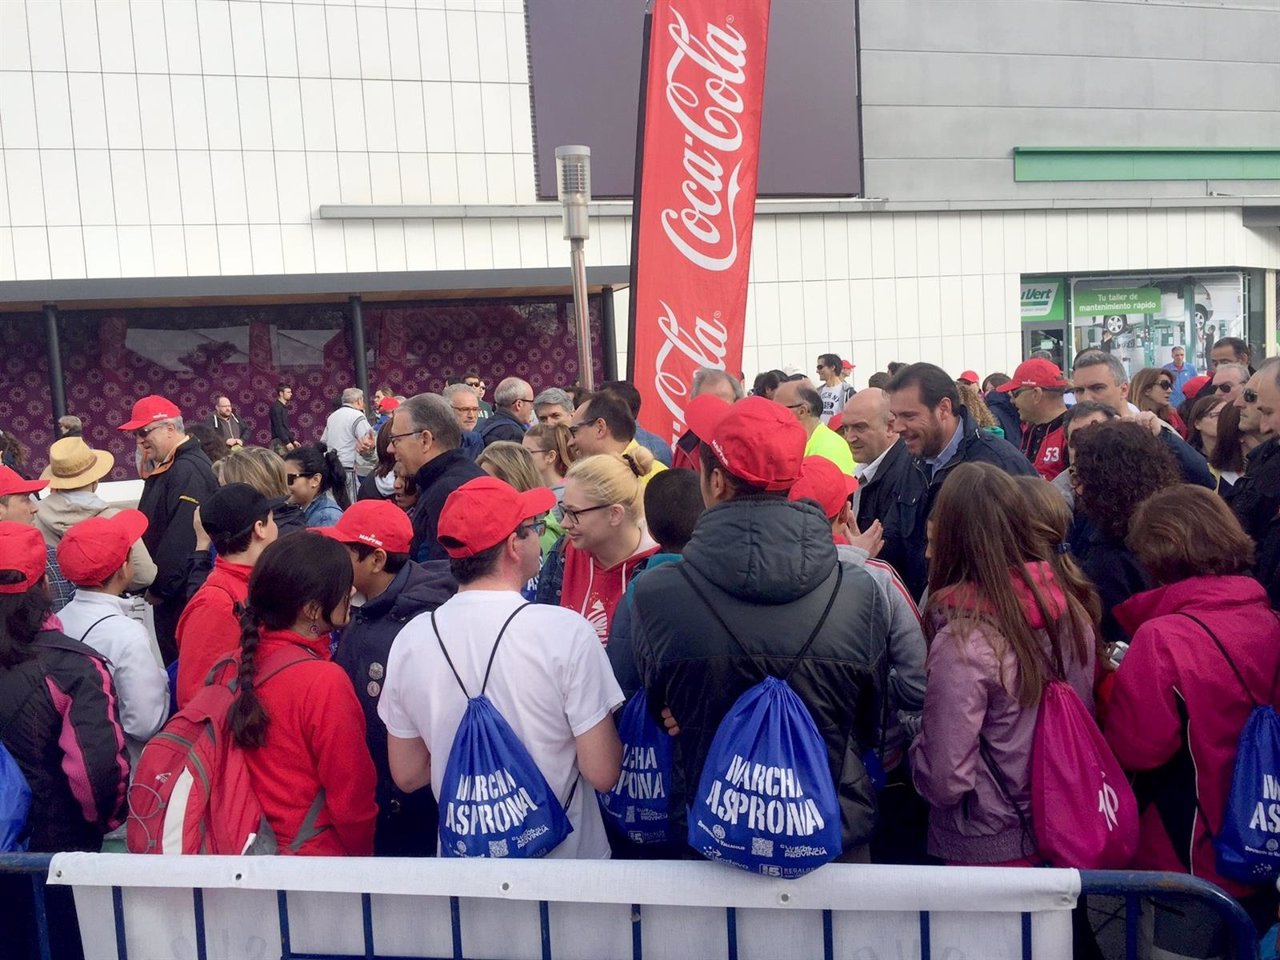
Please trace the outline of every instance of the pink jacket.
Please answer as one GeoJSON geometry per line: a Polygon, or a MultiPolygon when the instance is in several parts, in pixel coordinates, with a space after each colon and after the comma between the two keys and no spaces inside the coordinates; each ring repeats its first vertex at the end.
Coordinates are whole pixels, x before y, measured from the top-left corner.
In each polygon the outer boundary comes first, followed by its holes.
{"type": "MultiPolygon", "coordinates": [[[[930,806],[928,852],[947,861],[973,864],[998,863],[1036,855],[1031,839],[1025,839],[1018,811],[1004,798],[1006,790],[1022,808],[1030,826],[1030,758],[1038,707],[1024,708],[1017,699],[1019,668],[1014,652],[991,630],[972,630],[961,636],[943,611],[935,614],[937,629],[926,659],[927,678],[921,732],[910,749],[913,783],[930,806]],[[1003,781],[1003,788],[982,756],[982,743],[1003,781]]],[[[1095,638],[1089,632],[1086,663],[1078,663],[1064,650],[1067,680],[1092,711],[1095,638]]],[[[1065,611],[1065,598],[1047,565],[1037,564],[1030,568],[1051,610],[1065,611]]],[[[1022,598],[1030,625],[1040,631],[1045,625],[1029,593],[1022,598]]],[[[1048,634],[1040,633],[1046,654],[1049,650],[1048,634]]]]}
{"type": "Polygon", "coordinates": [[[1177,613],[1191,613],[1213,630],[1248,685],[1253,697],[1280,706],[1280,690],[1272,689],[1280,663],[1280,622],[1270,609],[1266,592],[1256,580],[1243,576],[1196,577],[1138,594],[1116,608],[1117,621],[1132,635],[1132,644],[1115,675],[1105,734],[1124,769],[1139,772],[1135,785],[1141,810],[1140,841],[1133,868],[1192,873],[1216,883],[1237,898],[1257,891],[1222,878],[1216,871],[1212,835],[1220,830],[1240,735],[1253,704],[1213,640],[1195,623],[1177,613]]]}

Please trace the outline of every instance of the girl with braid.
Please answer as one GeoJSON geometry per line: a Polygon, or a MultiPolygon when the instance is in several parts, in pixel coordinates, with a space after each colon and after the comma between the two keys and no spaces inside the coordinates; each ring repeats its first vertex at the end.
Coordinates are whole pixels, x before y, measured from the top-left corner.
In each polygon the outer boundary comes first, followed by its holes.
{"type": "Polygon", "coordinates": [[[353,574],[348,550],[335,540],[306,531],[273,543],[263,551],[250,578],[239,654],[238,695],[230,714],[233,736],[245,751],[252,785],[275,835],[279,854],[372,856],[376,810],[375,799],[376,773],[365,742],[365,717],[346,673],[330,659],[329,633],[349,621],[353,574]]]}

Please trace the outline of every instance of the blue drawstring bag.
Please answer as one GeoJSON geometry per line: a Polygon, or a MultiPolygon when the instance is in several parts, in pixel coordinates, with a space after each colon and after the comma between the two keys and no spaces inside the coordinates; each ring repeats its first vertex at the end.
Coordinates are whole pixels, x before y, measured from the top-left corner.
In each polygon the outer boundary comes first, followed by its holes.
{"type": "Polygon", "coordinates": [[[649,716],[646,693],[641,688],[622,710],[619,722],[619,735],[622,745],[621,775],[613,790],[598,794],[602,812],[635,844],[668,844],[675,841],[669,809],[673,749],[670,736],[649,716]]]}
{"type": "Polygon", "coordinates": [[[440,648],[468,702],[448,756],[439,797],[439,826],[442,857],[538,858],[547,855],[574,830],[562,806],[524,745],[484,692],[499,645],[508,626],[527,603],[514,611],[503,625],[491,651],[479,695],[472,697],[467,691],[443,643],[432,611],[431,620],[440,648]]]}
{"type": "Polygon", "coordinates": [[[1225,877],[1250,885],[1271,884],[1280,876],[1280,715],[1271,704],[1280,674],[1275,677],[1264,701],[1254,698],[1237,667],[1214,632],[1196,617],[1183,612],[1184,617],[1193,621],[1214,641],[1253,706],[1240,736],[1221,830],[1214,839],[1218,871],[1225,877]]]}
{"type": "MultiPolygon", "coordinates": [[[[713,739],[688,816],[688,842],[699,854],[761,875],[786,879],[801,877],[838,856],[842,851],[841,816],[826,745],[808,709],[786,681],[824,626],[842,584],[842,567],[837,563],[836,584],[821,618],[781,678],[770,675],[742,694],[722,720],[713,739]]],[[[682,564],[677,567],[745,656],[749,656],[682,564]]]]}
{"type": "Polygon", "coordinates": [[[0,853],[22,852],[27,849],[26,826],[32,799],[31,790],[20,768],[8,750],[0,742],[0,853]]]}

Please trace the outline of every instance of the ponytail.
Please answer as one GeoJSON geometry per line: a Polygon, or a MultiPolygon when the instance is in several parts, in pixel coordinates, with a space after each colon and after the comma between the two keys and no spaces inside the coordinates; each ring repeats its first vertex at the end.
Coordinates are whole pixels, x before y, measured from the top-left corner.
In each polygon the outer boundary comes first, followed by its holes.
{"type": "Polygon", "coordinates": [[[321,492],[327,489],[333,496],[339,507],[344,510],[348,509],[351,505],[346,482],[346,472],[335,450],[328,448],[323,452],[325,469],[321,472],[322,478],[321,492]]]}
{"type": "Polygon", "coordinates": [[[233,738],[240,747],[247,749],[258,748],[264,746],[269,719],[258,697],[254,686],[257,668],[256,655],[260,637],[261,621],[252,607],[246,607],[240,615],[241,634],[239,667],[237,678],[237,696],[231,707],[229,714],[233,738]]]}

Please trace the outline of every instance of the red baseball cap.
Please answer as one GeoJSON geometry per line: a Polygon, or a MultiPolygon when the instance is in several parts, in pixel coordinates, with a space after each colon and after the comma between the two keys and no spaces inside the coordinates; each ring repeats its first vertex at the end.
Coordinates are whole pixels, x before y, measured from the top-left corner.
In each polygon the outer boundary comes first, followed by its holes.
{"type": "Polygon", "coordinates": [[[1183,396],[1190,398],[1194,398],[1205,386],[1211,382],[1212,378],[1209,374],[1203,374],[1190,378],[1183,386],[1183,396]]]}
{"type": "Polygon", "coordinates": [[[729,472],[753,485],[771,491],[788,490],[798,478],[807,440],[806,432],[789,410],[777,403],[762,397],[748,397],[732,405],[711,394],[702,394],[691,401],[685,411],[685,422],[698,439],[711,448],[716,457],[729,472]]]}
{"type": "Polygon", "coordinates": [[[378,404],[378,410],[381,412],[389,412],[398,408],[402,404],[400,400],[393,396],[382,397],[378,404]]]}
{"type": "Polygon", "coordinates": [[[843,426],[842,412],[837,412],[831,416],[826,425],[829,429],[835,432],[839,432],[843,426]]]}
{"type": "Polygon", "coordinates": [[[437,538],[450,557],[461,558],[474,556],[499,544],[525,520],[543,516],[557,504],[555,494],[548,488],[540,487],[521,493],[509,484],[495,477],[479,477],[469,481],[452,492],[445,501],[437,525],[437,538]]]}
{"type": "Polygon", "coordinates": [[[79,522],[70,527],[58,545],[56,553],[59,568],[67,579],[75,585],[91,587],[105,583],[125,562],[132,547],[142,536],[148,526],[148,518],[138,510],[123,510],[110,517],[97,516],[79,522]]]}
{"type": "Polygon", "coordinates": [[[1070,389],[1071,385],[1064,377],[1060,368],[1051,361],[1034,357],[1019,364],[1009,382],[997,388],[998,392],[1008,393],[1024,387],[1038,387],[1052,389],[1070,389]]]}
{"type": "Polygon", "coordinates": [[[22,594],[45,576],[48,558],[47,549],[42,536],[35,527],[11,521],[0,521],[0,570],[15,570],[24,576],[21,582],[0,585],[0,594],[22,594]]]}
{"type": "Polygon", "coordinates": [[[851,361],[847,360],[842,360],[842,371],[852,371],[855,366],[851,361]]]}
{"type": "Polygon", "coordinates": [[[835,518],[849,498],[859,487],[858,479],[842,471],[833,461],[821,456],[808,456],[803,459],[799,478],[791,488],[787,499],[794,501],[805,499],[816,501],[829,519],[835,518]]]}
{"type": "Polygon", "coordinates": [[[0,497],[6,497],[11,495],[32,494],[44,489],[48,484],[49,480],[25,480],[15,471],[8,467],[0,465],[0,497]]]}
{"type": "Polygon", "coordinates": [[[151,423],[181,417],[181,411],[171,402],[165,398],[157,395],[149,395],[136,402],[133,406],[130,420],[116,428],[121,431],[130,431],[139,429],[151,423]]]}
{"type": "Polygon", "coordinates": [[[390,554],[409,554],[413,533],[412,524],[406,512],[389,500],[363,500],[356,503],[346,510],[334,526],[316,529],[314,531],[344,544],[360,544],[381,549],[390,554]]]}
{"type": "Polygon", "coordinates": [[[975,385],[979,382],[979,376],[976,371],[971,370],[967,370],[962,372],[957,379],[975,385]]]}

